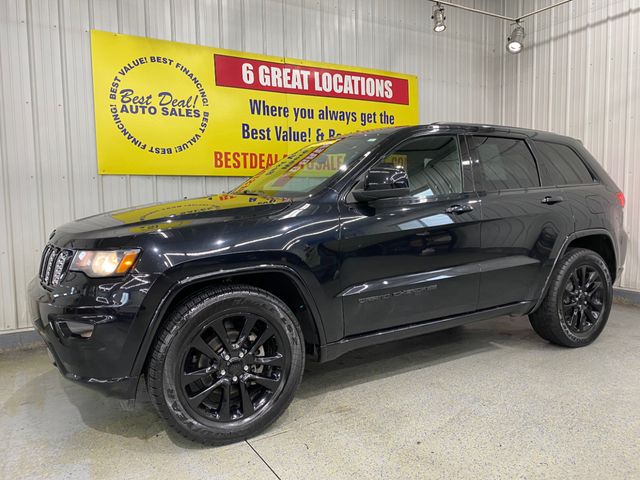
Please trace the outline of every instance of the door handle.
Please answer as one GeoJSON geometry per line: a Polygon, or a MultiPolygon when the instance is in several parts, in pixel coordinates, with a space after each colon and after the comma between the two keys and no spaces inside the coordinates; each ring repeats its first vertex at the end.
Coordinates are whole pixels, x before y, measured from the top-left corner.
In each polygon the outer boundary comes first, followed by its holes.
{"type": "Polygon", "coordinates": [[[471,205],[467,204],[459,205],[461,204],[456,204],[448,207],[445,211],[447,213],[459,214],[469,212],[473,210],[473,208],[471,205]]]}
{"type": "Polygon", "coordinates": [[[564,198],[560,196],[545,196],[541,201],[541,203],[545,204],[550,205],[564,201],[564,198]]]}

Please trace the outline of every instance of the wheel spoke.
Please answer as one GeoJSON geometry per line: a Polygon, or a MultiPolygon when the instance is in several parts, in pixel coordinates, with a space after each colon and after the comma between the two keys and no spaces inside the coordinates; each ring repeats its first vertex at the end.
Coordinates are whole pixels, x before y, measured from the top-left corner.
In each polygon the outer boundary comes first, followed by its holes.
{"type": "Polygon", "coordinates": [[[576,292],[574,291],[578,289],[579,283],[576,271],[575,271],[571,273],[570,278],[569,278],[573,287],[572,292],[576,292]]]}
{"type": "Polygon", "coordinates": [[[586,309],[584,309],[581,314],[581,327],[580,331],[583,332],[587,330],[591,324],[590,319],[590,317],[589,317],[586,309]]]}
{"type": "Polygon", "coordinates": [[[277,387],[281,379],[275,379],[264,377],[257,375],[253,374],[248,376],[248,379],[253,381],[269,390],[274,391],[277,387]]]}
{"type": "Polygon", "coordinates": [[[585,289],[588,290],[591,286],[593,282],[597,277],[598,275],[596,271],[592,270],[588,275],[585,285],[585,289]]]}
{"type": "Polygon", "coordinates": [[[271,366],[282,367],[284,364],[284,356],[278,353],[278,354],[272,356],[256,357],[253,358],[253,363],[260,365],[271,366]]]}
{"type": "Polygon", "coordinates": [[[575,328],[578,332],[580,332],[582,328],[583,322],[584,313],[580,310],[577,315],[576,317],[575,328]]]}
{"type": "Polygon", "coordinates": [[[251,355],[255,354],[256,351],[268,340],[275,334],[275,331],[268,324],[266,329],[254,343],[248,353],[251,355]]]}
{"type": "Polygon", "coordinates": [[[193,347],[209,358],[219,363],[220,357],[215,351],[208,343],[204,341],[199,334],[194,341],[192,345],[193,347]]]}
{"type": "Polygon", "coordinates": [[[583,265],[580,269],[581,275],[579,276],[580,278],[580,286],[584,288],[587,278],[587,267],[583,265]]]}
{"type": "Polygon", "coordinates": [[[231,345],[227,331],[224,325],[224,319],[213,324],[212,327],[214,331],[222,343],[226,351],[229,352],[232,350],[231,345]]]}
{"type": "Polygon", "coordinates": [[[207,377],[211,375],[211,367],[206,368],[190,372],[183,372],[182,377],[182,382],[184,387],[185,387],[197,381],[207,377]]]}
{"type": "Polygon", "coordinates": [[[241,345],[248,338],[256,322],[256,318],[252,315],[246,315],[245,320],[242,330],[239,335],[236,344],[241,345]]]}
{"type": "Polygon", "coordinates": [[[210,386],[204,389],[193,397],[189,397],[188,400],[189,404],[194,408],[199,407],[202,402],[216,389],[222,385],[225,381],[221,379],[216,382],[210,386]]]}
{"type": "Polygon", "coordinates": [[[588,295],[592,295],[598,291],[602,286],[602,282],[600,281],[596,281],[588,287],[587,288],[586,290],[588,295]]]}
{"type": "Polygon", "coordinates": [[[218,415],[221,420],[228,420],[231,418],[230,405],[230,385],[228,382],[224,382],[222,386],[223,392],[219,409],[218,410],[218,415]]]}
{"type": "Polygon", "coordinates": [[[586,308],[588,309],[585,309],[585,317],[588,323],[590,323],[592,326],[597,321],[597,317],[590,308],[586,308]]]}
{"type": "Polygon", "coordinates": [[[603,305],[599,298],[595,297],[591,297],[588,301],[589,305],[590,305],[596,310],[600,311],[603,305]]]}
{"type": "Polygon", "coordinates": [[[254,406],[249,394],[247,386],[244,380],[239,384],[241,394],[242,406],[242,412],[244,417],[248,417],[254,413],[254,406]]]}

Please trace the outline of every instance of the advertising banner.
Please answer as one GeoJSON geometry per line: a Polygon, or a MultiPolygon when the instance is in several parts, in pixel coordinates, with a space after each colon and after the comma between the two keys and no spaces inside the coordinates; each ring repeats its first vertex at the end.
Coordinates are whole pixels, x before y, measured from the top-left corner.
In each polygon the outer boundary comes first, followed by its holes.
{"type": "Polygon", "coordinates": [[[250,176],[308,145],[356,131],[414,124],[418,122],[417,80],[415,76],[381,71],[245,53],[93,30],[91,34],[98,168],[99,174],[250,176]]]}

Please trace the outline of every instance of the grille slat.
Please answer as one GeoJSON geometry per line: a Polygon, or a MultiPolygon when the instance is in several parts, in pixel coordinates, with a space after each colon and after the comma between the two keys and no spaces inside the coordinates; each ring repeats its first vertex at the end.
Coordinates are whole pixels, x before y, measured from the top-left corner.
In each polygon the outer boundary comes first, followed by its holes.
{"type": "Polygon", "coordinates": [[[39,275],[40,279],[44,281],[44,275],[46,270],[46,266],[52,249],[51,245],[47,245],[44,250],[41,262],[39,275]]]}
{"type": "Polygon", "coordinates": [[[62,250],[57,257],[53,271],[52,276],[50,281],[52,285],[58,285],[62,279],[67,266],[67,261],[71,254],[68,250],[62,250]]]}

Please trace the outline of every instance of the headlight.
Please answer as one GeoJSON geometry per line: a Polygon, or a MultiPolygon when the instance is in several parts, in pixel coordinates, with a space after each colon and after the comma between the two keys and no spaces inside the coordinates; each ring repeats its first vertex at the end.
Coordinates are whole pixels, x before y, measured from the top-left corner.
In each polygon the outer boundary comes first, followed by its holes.
{"type": "Polygon", "coordinates": [[[90,277],[98,277],[121,276],[129,272],[139,255],[140,249],[131,249],[129,250],[114,250],[104,251],[82,250],[76,252],[70,266],[70,270],[79,271],[83,272],[90,277]]]}

